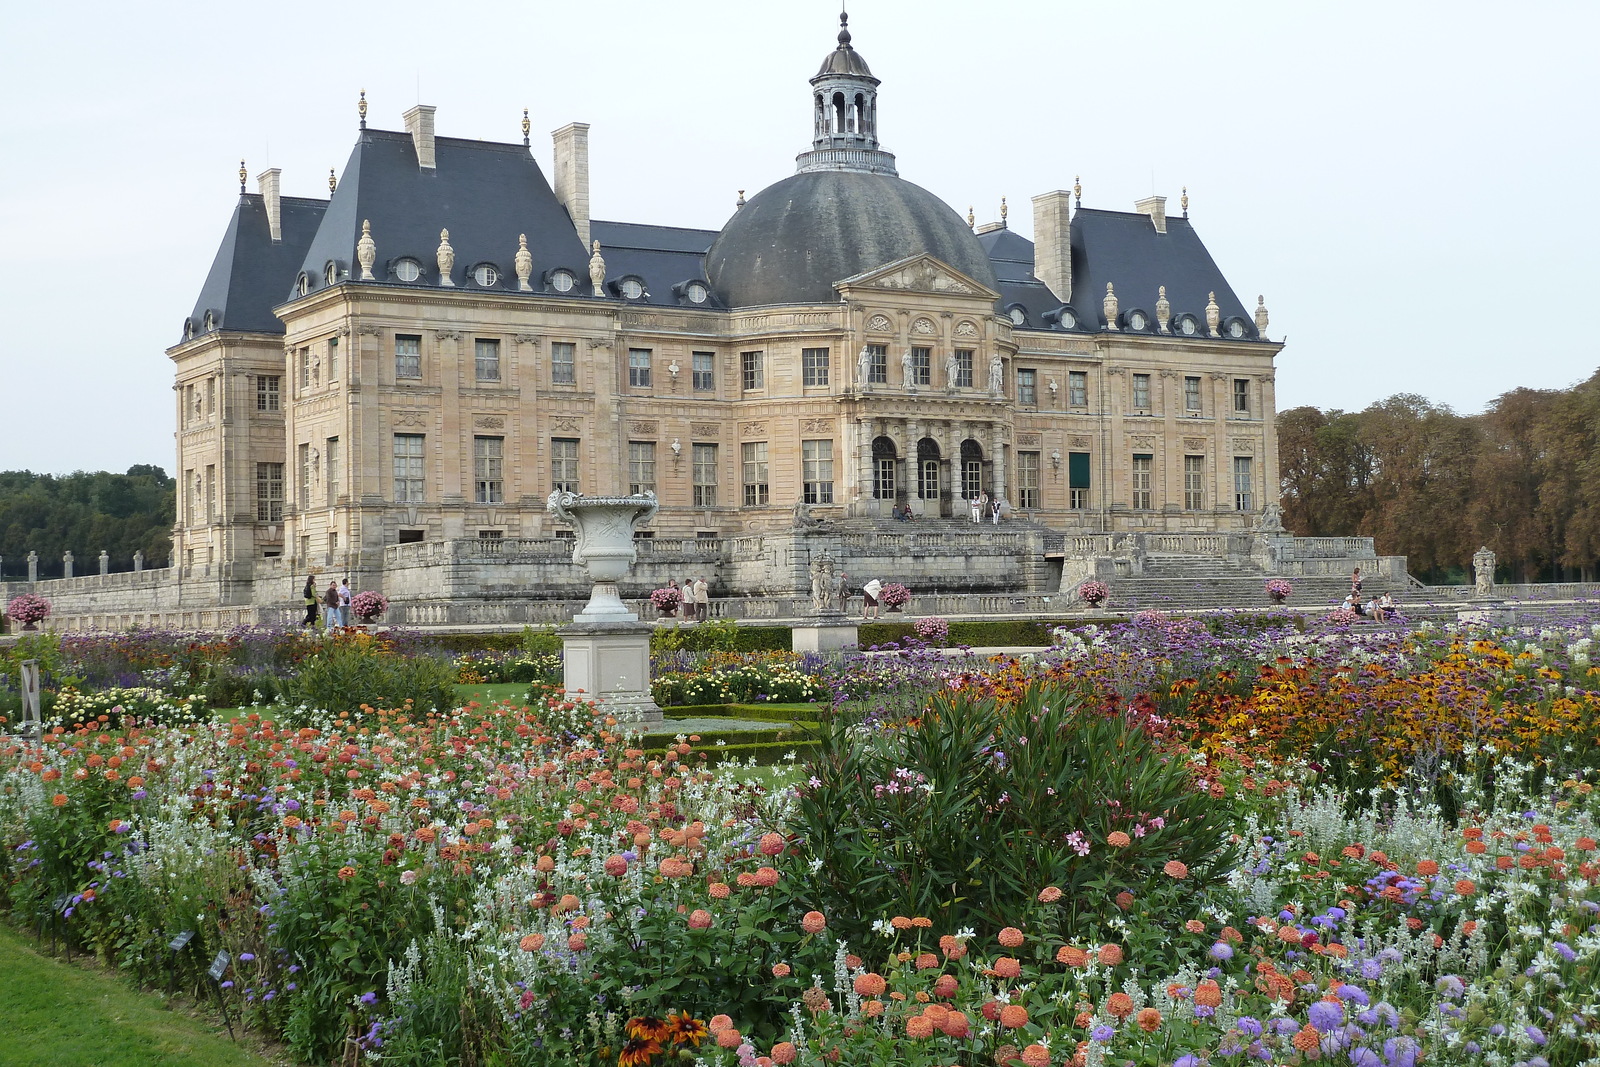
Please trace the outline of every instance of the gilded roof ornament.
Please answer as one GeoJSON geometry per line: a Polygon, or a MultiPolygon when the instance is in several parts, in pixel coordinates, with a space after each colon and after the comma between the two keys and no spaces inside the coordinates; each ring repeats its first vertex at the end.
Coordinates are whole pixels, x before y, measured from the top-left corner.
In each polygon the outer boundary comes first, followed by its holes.
{"type": "Polygon", "coordinates": [[[1081,177],[1075,174],[1074,187],[1074,196],[1078,206],[1081,206],[1082,190],[1081,177]]]}
{"type": "Polygon", "coordinates": [[[530,146],[530,135],[531,125],[528,108],[524,108],[521,124],[521,128],[523,136],[523,142],[525,146],[530,146]]]}
{"type": "Polygon", "coordinates": [[[338,182],[334,168],[330,168],[328,178],[328,185],[330,196],[336,192],[338,182]]]}
{"type": "Polygon", "coordinates": [[[359,128],[363,130],[366,129],[367,105],[364,89],[361,89],[358,102],[359,128]]]}
{"type": "Polygon", "coordinates": [[[975,229],[976,222],[974,208],[970,204],[966,219],[969,229],[975,229]]]}
{"type": "Polygon", "coordinates": [[[1002,200],[1000,210],[1001,225],[1006,227],[1008,214],[1008,205],[1005,197],[1002,197],[1002,200]]]}
{"type": "Polygon", "coordinates": [[[738,189],[738,197],[736,203],[736,209],[741,208],[747,203],[744,195],[745,189],[738,189]]]}
{"type": "Polygon", "coordinates": [[[1180,201],[1181,210],[1184,217],[1188,218],[1189,200],[1186,186],[1183,186],[1180,201]]]}
{"type": "Polygon", "coordinates": [[[245,161],[241,159],[238,173],[241,195],[247,192],[247,182],[248,174],[245,161]]]}

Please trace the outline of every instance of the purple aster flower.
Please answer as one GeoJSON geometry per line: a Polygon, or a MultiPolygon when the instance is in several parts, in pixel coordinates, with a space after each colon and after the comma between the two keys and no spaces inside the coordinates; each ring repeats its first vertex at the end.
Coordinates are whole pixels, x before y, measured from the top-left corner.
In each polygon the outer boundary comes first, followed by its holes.
{"type": "Polygon", "coordinates": [[[1209,949],[1208,954],[1213,960],[1224,961],[1233,957],[1234,951],[1230,945],[1222,941],[1218,941],[1209,949]]]}
{"type": "Polygon", "coordinates": [[[1543,1046],[1547,1044],[1547,1038],[1543,1031],[1538,1027],[1530,1024],[1525,1027],[1525,1032],[1529,1039],[1536,1045],[1543,1046]]]}
{"type": "Polygon", "coordinates": [[[1344,1013],[1342,1004],[1337,1001],[1324,1001],[1320,1000],[1313,1003],[1308,1010],[1308,1019],[1311,1025],[1320,1032],[1325,1033],[1333,1030],[1342,1024],[1344,1013]]]}
{"type": "Polygon", "coordinates": [[[1257,1037],[1261,1035],[1263,1029],[1261,1023],[1252,1017],[1246,1016],[1241,1016],[1236,1023],[1237,1028],[1243,1033],[1251,1037],[1257,1037]]]}
{"type": "Polygon", "coordinates": [[[1382,1060],[1371,1048],[1360,1047],[1350,1049],[1348,1056],[1352,1064],[1356,1067],[1382,1067],[1382,1060]]]}
{"type": "Polygon", "coordinates": [[[1552,946],[1557,953],[1565,960],[1570,962],[1576,959],[1576,953],[1572,948],[1563,942],[1553,942],[1552,946]]]}
{"type": "Polygon", "coordinates": [[[1364,1007],[1370,1004],[1370,998],[1360,987],[1348,984],[1343,984],[1334,992],[1341,1000],[1353,1003],[1364,1007]]]}
{"type": "Polygon", "coordinates": [[[1115,1034],[1114,1028],[1108,1025],[1102,1024],[1091,1030],[1091,1039],[1098,1042],[1109,1042],[1115,1034]]]}

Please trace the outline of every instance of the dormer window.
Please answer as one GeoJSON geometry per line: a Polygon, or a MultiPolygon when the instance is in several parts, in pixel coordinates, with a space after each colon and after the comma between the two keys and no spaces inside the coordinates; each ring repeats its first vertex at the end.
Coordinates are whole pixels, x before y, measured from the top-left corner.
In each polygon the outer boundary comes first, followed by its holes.
{"type": "Polygon", "coordinates": [[[645,294],[645,288],[641,279],[633,276],[626,276],[618,284],[618,290],[623,299],[634,300],[642,299],[645,294]]]}
{"type": "Polygon", "coordinates": [[[1126,326],[1131,331],[1140,332],[1147,331],[1149,324],[1148,315],[1142,310],[1138,309],[1129,310],[1126,319],[1126,326]]]}
{"type": "Polygon", "coordinates": [[[552,290],[559,293],[569,293],[575,288],[575,276],[571,271],[564,269],[558,269],[549,274],[549,285],[552,290]]]}
{"type": "Polygon", "coordinates": [[[484,287],[492,287],[498,284],[499,278],[499,273],[496,267],[490,264],[481,264],[474,268],[472,276],[477,285],[484,287]]]}
{"type": "Polygon", "coordinates": [[[185,340],[191,339],[195,336],[196,332],[194,321],[190,318],[185,318],[183,326],[182,334],[185,340]]]}
{"type": "Polygon", "coordinates": [[[303,271],[297,278],[296,287],[296,292],[298,296],[303,297],[308,294],[310,286],[309,275],[303,271]]]}
{"type": "Polygon", "coordinates": [[[215,327],[215,319],[214,312],[209,310],[204,314],[203,327],[206,332],[214,331],[215,327]]]}
{"type": "Polygon", "coordinates": [[[1013,304],[1007,310],[1007,316],[1014,326],[1024,326],[1027,322],[1027,311],[1025,307],[1019,304],[1013,304]]]}
{"type": "Polygon", "coordinates": [[[1176,331],[1183,336],[1192,337],[1199,333],[1199,321],[1192,315],[1186,314],[1179,317],[1175,324],[1176,331]]]}
{"type": "Polygon", "coordinates": [[[1224,331],[1229,338],[1238,340],[1243,339],[1247,336],[1247,328],[1243,320],[1238,318],[1231,318],[1225,326],[1224,331]]]}
{"type": "Polygon", "coordinates": [[[407,283],[412,283],[418,281],[422,274],[422,268],[418,261],[408,258],[403,258],[396,261],[393,266],[393,273],[397,280],[407,283]]]}
{"type": "Polygon", "coordinates": [[[706,302],[709,296],[709,289],[699,281],[689,283],[685,290],[685,297],[691,304],[702,304],[706,302]]]}
{"type": "Polygon", "coordinates": [[[325,284],[330,286],[336,284],[339,274],[338,266],[336,262],[331,260],[326,263],[323,274],[325,284]]]}

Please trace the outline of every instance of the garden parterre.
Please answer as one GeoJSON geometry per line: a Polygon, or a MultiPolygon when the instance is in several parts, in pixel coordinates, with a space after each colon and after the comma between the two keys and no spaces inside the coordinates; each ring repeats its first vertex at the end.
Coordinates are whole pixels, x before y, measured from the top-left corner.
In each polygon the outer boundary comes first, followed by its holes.
{"type": "MultiPolygon", "coordinates": [[[[983,803],[1014,804],[1026,748],[1051,740],[1012,726],[961,740],[954,709],[1070,708],[1150,747],[1121,778],[1087,756],[1077,776],[1104,784],[1107,807],[1138,774],[1200,798],[1228,823],[1224,870],[1185,862],[1167,811],[1129,809],[1113,820],[1065,829],[1055,851],[1102,894],[1104,907],[1083,908],[1084,887],[1019,873],[1009,912],[970,920],[954,891],[918,913],[854,914],[818,889],[835,856],[811,834],[805,804],[827,786],[828,767],[796,768],[794,789],[752,784],[731,767],[706,768],[686,738],[654,760],[582,702],[329,714],[147,728],[108,719],[0,752],[0,820],[7,905],[20,921],[56,914],[71,934],[148,983],[165,981],[177,930],[235,956],[227,993],[255,1024],[283,1036],[298,1055],[326,1062],[353,1040],[373,1062],[432,1064],[457,1057],[544,1064],[1087,1064],[1295,1063],[1317,1059],[1379,1067],[1425,1063],[1572,1064],[1594,1060],[1600,924],[1592,630],[1571,628],[1513,634],[1217,628],[1155,617],[1065,637],[1060,649],[1023,660],[949,659],[924,650],[792,664],[837,694],[831,744],[880,776],[860,787],[909,819],[941,797],[941,753],[959,745],[964,775],[1008,784],[983,803]]],[[[998,867],[1026,830],[995,807],[993,839],[975,841],[998,867]]],[[[878,842],[884,872],[937,839],[878,842]]]]}

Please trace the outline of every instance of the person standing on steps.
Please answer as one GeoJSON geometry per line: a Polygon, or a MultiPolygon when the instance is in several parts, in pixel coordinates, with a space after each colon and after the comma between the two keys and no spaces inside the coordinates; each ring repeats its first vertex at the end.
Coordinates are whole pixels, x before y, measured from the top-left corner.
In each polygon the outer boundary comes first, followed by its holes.
{"type": "Polygon", "coordinates": [[[339,592],[337,582],[330,580],[329,586],[322,598],[322,604],[324,611],[326,628],[330,631],[339,627],[339,592]]]}
{"type": "Polygon", "coordinates": [[[350,588],[348,576],[341,581],[339,588],[339,626],[350,626],[350,608],[352,600],[352,592],[350,588]]]}
{"type": "Polygon", "coordinates": [[[318,609],[318,596],[315,588],[313,576],[308,575],[302,594],[306,614],[301,626],[313,626],[317,623],[318,609]]]}

